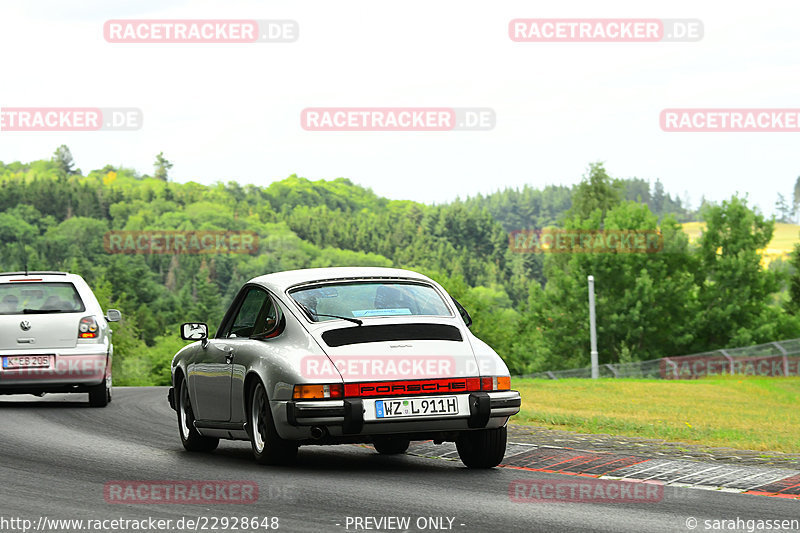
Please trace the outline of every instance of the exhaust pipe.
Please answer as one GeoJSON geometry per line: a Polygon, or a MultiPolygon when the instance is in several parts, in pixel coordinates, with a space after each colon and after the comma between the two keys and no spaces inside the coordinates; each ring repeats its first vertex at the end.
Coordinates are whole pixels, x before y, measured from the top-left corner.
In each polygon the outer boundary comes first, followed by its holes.
{"type": "Polygon", "coordinates": [[[327,433],[327,432],[326,428],[317,426],[313,426],[310,431],[312,439],[317,440],[318,440],[324,437],[327,433]]]}

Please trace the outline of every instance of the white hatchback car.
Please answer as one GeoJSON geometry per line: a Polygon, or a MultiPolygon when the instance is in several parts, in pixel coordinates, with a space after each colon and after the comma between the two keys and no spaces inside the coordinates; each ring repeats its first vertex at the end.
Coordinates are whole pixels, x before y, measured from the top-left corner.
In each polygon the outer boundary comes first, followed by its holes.
{"type": "Polygon", "coordinates": [[[112,383],[111,364],[113,353],[109,323],[120,320],[121,313],[113,308],[104,314],[95,296],[85,281],[78,275],[61,272],[15,272],[0,274],[0,394],[27,394],[42,395],[53,392],[88,393],[90,406],[104,408],[111,400],[112,383]]]}

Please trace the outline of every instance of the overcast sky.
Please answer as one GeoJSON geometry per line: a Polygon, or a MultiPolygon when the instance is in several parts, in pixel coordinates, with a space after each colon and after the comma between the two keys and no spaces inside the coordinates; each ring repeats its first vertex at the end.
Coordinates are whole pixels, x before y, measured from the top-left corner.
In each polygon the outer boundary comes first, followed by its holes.
{"type": "Polygon", "coordinates": [[[660,178],[668,190],[697,203],[702,195],[717,201],[741,192],[770,214],[778,191],[789,195],[800,170],[800,133],[667,133],[659,127],[659,112],[666,108],[800,108],[800,5],[796,1],[737,4],[723,1],[619,2],[575,1],[563,2],[435,0],[395,2],[326,0],[185,2],[84,0],[74,9],[59,0],[0,3],[0,107],[45,106],[138,107],[144,112],[144,126],[134,132],[0,132],[0,161],[47,159],[59,144],[67,144],[84,173],[111,163],[151,174],[155,154],[162,151],[174,164],[171,175],[175,181],[235,181],[265,185],[294,173],[312,179],[346,177],[390,198],[440,202],[510,186],[576,183],[592,161],[603,161],[612,177],[660,178]],[[508,36],[508,22],[514,18],[701,18],[705,37],[697,43],[515,43],[508,36]],[[103,40],[103,22],[123,18],[152,19],[290,19],[299,22],[300,37],[295,43],[205,44],[115,44],[103,40]],[[318,132],[302,130],[299,117],[304,107],[488,107],[496,110],[496,127],[490,131],[406,132],[318,132]]]}

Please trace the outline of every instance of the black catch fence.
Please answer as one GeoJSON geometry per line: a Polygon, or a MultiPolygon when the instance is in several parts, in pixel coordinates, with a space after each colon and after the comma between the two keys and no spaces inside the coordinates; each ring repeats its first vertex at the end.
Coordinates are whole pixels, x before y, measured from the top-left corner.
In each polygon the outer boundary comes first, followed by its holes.
{"type": "MultiPolygon", "coordinates": [[[[745,375],[777,377],[782,376],[800,376],[800,338],[757,345],[678,356],[633,362],[599,365],[599,376],[605,378],[695,379],[708,376],[723,375],[745,375]]],[[[550,379],[577,378],[591,378],[591,367],[542,372],[527,374],[518,377],[550,379]]]]}

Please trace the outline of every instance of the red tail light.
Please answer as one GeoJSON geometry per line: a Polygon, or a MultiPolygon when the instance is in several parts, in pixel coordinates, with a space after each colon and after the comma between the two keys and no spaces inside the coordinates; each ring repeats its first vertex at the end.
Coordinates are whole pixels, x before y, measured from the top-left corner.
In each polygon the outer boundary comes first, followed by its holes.
{"type": "Polygon", "coordinates": [[[497,391],[510,390],[510,376],[494,376],[492,377],[481,377],[481,390],[486,391],[497,391]]]}
{"type": "Polygon", "coordinates": [[[295,385],[293,391],[293,399],[319,399],[342,398],[343,388],[343,384],[310,384],[308,385],[295,385]]]}
{"type": "Polygon", "coordinates": [[[82,317],[79,324],[78,338],[83,339],[88,339],[97,338],[99,334],[99,328],[97,322],[93,316],[82,317]]]}

